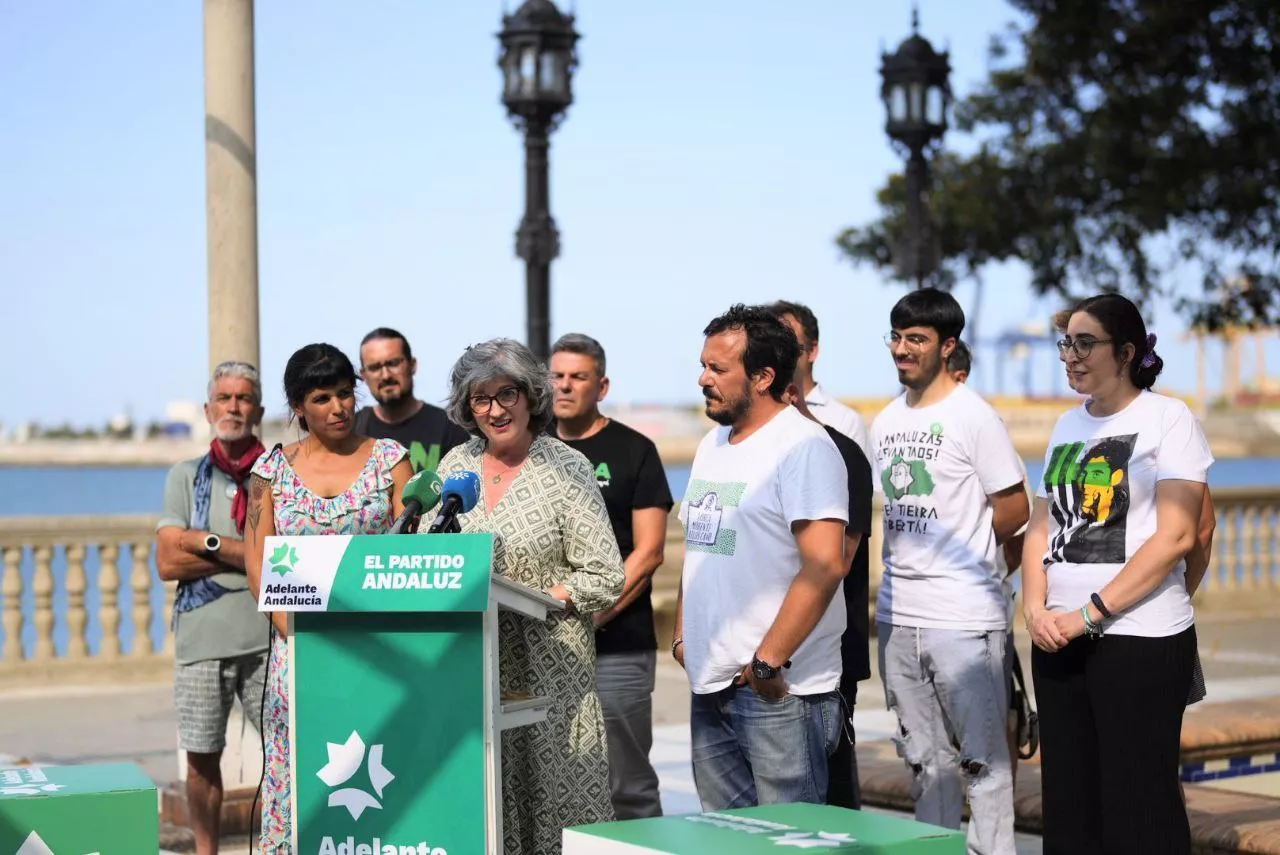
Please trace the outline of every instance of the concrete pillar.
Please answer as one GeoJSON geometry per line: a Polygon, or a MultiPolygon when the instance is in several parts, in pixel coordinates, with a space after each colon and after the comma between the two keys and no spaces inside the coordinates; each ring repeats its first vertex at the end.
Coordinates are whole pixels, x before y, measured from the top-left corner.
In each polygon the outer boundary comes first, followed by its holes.
{"type": "Polygon", "coordinates": [[[204,51],[205,75],[209,348],[210,368],[230,358],[259,365],[258,254],[257,245],[255,91],[254,56],[254,0],[204,0],[204,51]]]}

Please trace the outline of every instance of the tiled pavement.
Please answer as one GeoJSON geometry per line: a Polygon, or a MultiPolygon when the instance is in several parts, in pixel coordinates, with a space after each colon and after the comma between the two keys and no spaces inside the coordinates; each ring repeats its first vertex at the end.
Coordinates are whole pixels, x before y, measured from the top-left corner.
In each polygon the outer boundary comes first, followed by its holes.
{"type": "MultiPolygon", "coordinates": [[[[157,782],[166,783],[175,779],[178,767],[171,685],[133,685],[116,687],[61,687],[4,691],[0,696],[0,756],[61,763],[136,762],[157,782]]],[[[1200,639],[1211,702],[1280,694],[1280,656],[1274,652],[1274,614],[1208,614],[1200,619],[1200,639]]],[[[655,744],[653,756],[662,781],[664,806],[668,813],[683,813],[698,810],[687,755],[688,688],[682,672],[663,656],[655,696],[655,744]]],[[[875,679],[862,684],[856,719],[859,740],[864,742],[888,735],[893,726],[892,718],[883,708],[883,691],[875,679]]],[[[239,745],[233,742],[223,767],[229,778],[255,779],[260,765],[252,750],[240,757],[239,745]]],[[[1021,839],[1019,853],[1040,852],[1038,839],[1021,839]]],[[[248,849],[224,848],[224,852],[239,855],[248,849]]],[[[242,744],[251,745],[254,735],[250,731],[242,744]]],[[[1020,645],[1025,659],[1025,638],[1020,645]]]]}

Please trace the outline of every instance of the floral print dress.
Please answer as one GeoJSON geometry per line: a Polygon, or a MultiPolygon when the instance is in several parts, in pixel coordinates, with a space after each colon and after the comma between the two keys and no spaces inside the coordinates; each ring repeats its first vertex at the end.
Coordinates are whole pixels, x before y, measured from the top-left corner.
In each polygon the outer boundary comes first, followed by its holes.
{"type": "MultiPolygon", "coordinates": [[[[381,534],[389,531],[392,520],[392,469],[408,452],[391,439],[377,439],[368,460],[353,485],[334,498],[318,496],[306,487],[278,447],[260,457],[251,472],[271,482],[275,532],[279,536],[381,534]]],[[[260,845],[262,852],[277,855],[293,853],[292,840],[291,800],[287,639],[273,633],[269,664],[269,682],[264,702],[264,774],[260,845]]]]}
{"type": "MultiPolygon", "coordinates": [[[[562,831],[567,826],[613,820],[603,714],[596,692],[595,627],[591,614],[614,605],[623,590],[625,571],[594,471],[583,455],[558,440],[542,435],[533,442],[526,462],[494,509],[486,508],[484,500],[459,518],[461,531],[494,533],[494,572],[541,591],[563,583],[576,607],[572,613],[554,613],[541,623],[503,611],[499,620],[500,690],[551,697],[552,704],[545,722],[502,732],[502,802],[504,855],[559,855],[562,831]]],[[[477,438],[450,451],[437,469],[442,476],[464,469],[481,473],[484,441],[477,438]]]]}

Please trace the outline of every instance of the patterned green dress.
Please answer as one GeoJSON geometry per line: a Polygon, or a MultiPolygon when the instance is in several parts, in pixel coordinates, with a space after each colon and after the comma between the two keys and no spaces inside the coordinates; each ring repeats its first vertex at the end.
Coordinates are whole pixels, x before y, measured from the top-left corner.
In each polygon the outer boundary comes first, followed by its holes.
{"type": "MultiPolygon", "coordinates": [[[[534,439],[527,461],[491,514],[483,501],[459,519],[462,532],[492,531],[495,535],[494,572],[541,591],[563,582],[577,608],[574,615],[557,614],[540,623],[504,612],[499,627],[501,689],[554,699],[546,721],[502,733],[503,831],[505,855],[554,855],[561,851],[561,831],[567,826],[613,820],[603,715],[595,690],[594,626],[590,614],[613,606],[623,590],[624,568],[594,472],[584,455],[545,435],[534,439]]],[[[484,440],[477,438],[450,451],[438,468],[442,477],[463,469],[480,474],[484,440]]]]}

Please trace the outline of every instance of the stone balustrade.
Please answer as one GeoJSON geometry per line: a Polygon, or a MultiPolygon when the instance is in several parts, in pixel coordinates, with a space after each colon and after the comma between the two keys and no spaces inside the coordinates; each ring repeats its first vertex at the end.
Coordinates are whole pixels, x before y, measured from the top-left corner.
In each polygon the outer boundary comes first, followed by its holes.
{"type": "Polygon", "coordinates": [[[0,517],[0,625],[3,629],[0,663],[0,685],[41,682],[45,680],[95,682],[148,678],[171,672],[172,636],[167,630],[176,586],[160,582],[153,565],[154,534],[157,517],[145,515],[114,516],[0,517]]]}
{"type": "MultiPolygon", "coordinates": [[[[154,515],[71,517],[0,517],[0,687],[54,679],[61,682],[93,682],[168,678],[173,638],[168,628],[176,586],[160,582],[154,566],[154,515]]],[[[1196,602],[1204,607],[1280,591],[1280,568],[1276,557],[1280,524],[1280,491],[1280,487],[1215,490],[1218,525],[1212,563],[1196,602]]],[[[673,511],[668,527],[665,561],[653,580],[660,644],[669,641],[684,546],[680,524],[673,511]]],[[[875,526],[871,544],[871,587],[876,590],[881,575],[879,526],[875,526]]]]}

